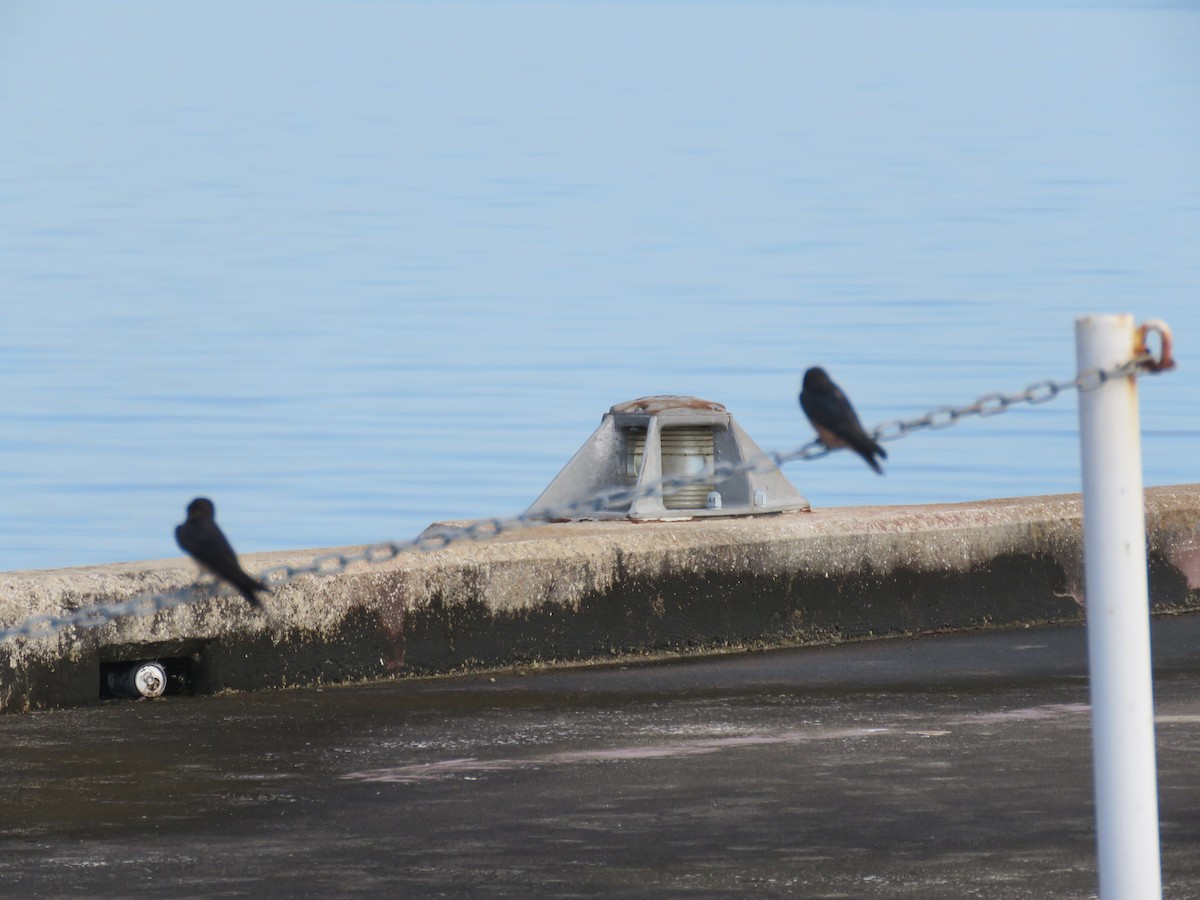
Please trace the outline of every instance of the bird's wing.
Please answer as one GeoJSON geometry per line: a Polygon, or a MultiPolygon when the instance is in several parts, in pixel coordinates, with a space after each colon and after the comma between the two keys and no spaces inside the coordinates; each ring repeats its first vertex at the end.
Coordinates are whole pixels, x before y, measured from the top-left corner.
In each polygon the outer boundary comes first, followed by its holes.
{"type": "Polygon", "coordinates": [[[205,566],[219,571],[228,569],[230,566],[239,567],[236,554],[220,528],[213,523],[197,523],[190,528],[186,523],[177,530],[177,538],[182,548],[205,566]]]}
{"type": "Polygon", "coordinates": [[[802,392],[801,397],[801,406],[806,414],[814,424],[820,424],[829,427],[843,427],[847,419],[856,423],[857,417],[852,406],[841,390],[831,384],[828,390],[817,392],[802,392]]]}

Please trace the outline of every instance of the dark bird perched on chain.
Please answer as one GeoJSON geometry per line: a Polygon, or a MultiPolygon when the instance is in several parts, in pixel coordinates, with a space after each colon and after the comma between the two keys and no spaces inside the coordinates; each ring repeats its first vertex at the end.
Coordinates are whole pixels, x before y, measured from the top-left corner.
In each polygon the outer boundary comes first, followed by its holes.
{"type": "Polygon", "coordinates": [[[887,453],[863,428],[856,413],[848,399],[822,368],[815,367],[807,370],[804,376],[799,400],[801,408],[815,429],[822,443],[829,448],[848,447],[858,454],[879,474],[883,475],[883,470],[875,458],[876,453],[880,458],[887,458],[887,453]]]}
{"type": "Polygon", "coordinates": [[[262,608],[257,593],[269,589],[267,585],[246,573],[241,566],[233,549],[214,519],[215,507],[211,500],[199,496],[187,506],[187,519],[174,530],[178,545],[208,572],[234,586],[253,608],[262,608]]]}

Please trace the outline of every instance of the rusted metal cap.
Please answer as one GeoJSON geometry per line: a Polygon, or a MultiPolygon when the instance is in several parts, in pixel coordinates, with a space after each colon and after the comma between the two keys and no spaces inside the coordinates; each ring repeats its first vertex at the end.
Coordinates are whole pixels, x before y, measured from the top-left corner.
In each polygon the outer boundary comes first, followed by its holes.
{"type": "Polygon", "coordinates": [[[702,412],[727,413],[726,407],[719,403],[685,395],[657,395],[641,398],[613,405],[610,410],[610,414],[635,414],[658,415],[674,412],[702,412]]]}

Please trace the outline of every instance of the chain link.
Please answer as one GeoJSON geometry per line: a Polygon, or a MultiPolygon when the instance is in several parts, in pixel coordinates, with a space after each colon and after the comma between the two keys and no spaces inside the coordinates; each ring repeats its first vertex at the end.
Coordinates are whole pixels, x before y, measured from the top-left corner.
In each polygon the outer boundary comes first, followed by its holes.
{"type": "MultiPolygon", "coordinates": [[[[722,463],[695,475],[670,477],[623,489],[610,490],[560,506],[528,511],[516,516],[478,520],[466,526],[427,531],[412,540],[369,544],[357,552],[324,554],[303,565],[277,565],[258,574],[274,589],[306,576],[325,578],[340,575],[355,564],[380,565],[408,552],[433,552],[462,541],[485,541],[510,532],[577,517],[629,508],[634,502],[705,481],[721,481],[736,474],[762,472],[796,461],[808,461],[825,457],[834,451],[816,439],[788,452],[770,451],[739,464],[722,463]]],[[[941,430],[973,416],[992,417],[1024,403],[1034,405],[1051,401],[1065,391],[1091,391],[1115,378],[1159,373],[1147,364],[1153,360],[1150,354],[1144,354],[1110,370],[1090,370],[1069,381],[1041,380],[1014,394],[990,393],[963,407],[940,406],[915,419],[885,421],[870,432],[876,441],[889,442],[921,430],[941,430]]],[[[0,630],[0,643],[16,638],[35,639],[49,637],[72,628],[98,628],[126,615],[148,616],[168,609],[212,599],[220,594],[220,584],[210,582],[163,593],[146,592],[114,604],[85,607],[59,615],[38,614],[21,624],[0,630]]]]}
{"type": "Polygon", "coordinates": [[[889,420],[877,426],[870,434],[876,441],[887,442],[903,438],[916,431],[928,429],[937,430],[949,427],[973,416],[990,417],[1007,411],[1020,404],[1037,405],[1051,401],[1066,391],[1075,390],[1082,392],[1096,389],[1115,378],[1130,376],[1135,377],[1158,373],[1146,367],[1153,357],[1149,354],[1143,354],[1125,363],[1107,370],[1089,370],[1068,381],[1043,380],[1032,383],[1023,390],[1012,394],[992,393],[980,397],[970,404],[960,407],[938,407],[917,418],[906,420],[889,420]]]}

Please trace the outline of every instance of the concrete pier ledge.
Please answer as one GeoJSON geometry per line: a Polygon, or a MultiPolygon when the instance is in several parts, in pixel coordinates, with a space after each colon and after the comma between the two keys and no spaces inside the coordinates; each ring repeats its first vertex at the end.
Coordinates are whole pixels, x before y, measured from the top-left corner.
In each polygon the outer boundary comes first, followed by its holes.
{"type": "MultiPolygon", "coordinates": [[[[201,693],[459,671],[463,669],[603,659],[649,653],[834,642],[930,631],[1078,620],[1083,614],[1080,496],[1074,494],[926,506],[837,508],[766,516],[653,523],[607,522],[553,524],[427,553],[409,553],[381,565],[356,564],[337,577],[299,579],[266,597],[267,614],[256,614],[235,594],[87,629],[71,628],[51,637],[0,643],[0,711],[93,703],[103,697],[105,672],[122,661],[163,659],[172,676],[173,691],[201,693]]],[[[0,622],[9,625],[100,603],[115,603],[146,591],[172,591],[197,579],[196,567],[181,559],[54,570],[0,573],[0,622]]],[[[1146,492],[1151,601],[1156,613],[1200,608],[1200,485],[1151,488],[1146,492]]],[[[248,571],[303,564],[330,549],[243,556],[248,571]]]]}

